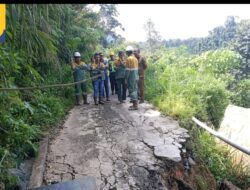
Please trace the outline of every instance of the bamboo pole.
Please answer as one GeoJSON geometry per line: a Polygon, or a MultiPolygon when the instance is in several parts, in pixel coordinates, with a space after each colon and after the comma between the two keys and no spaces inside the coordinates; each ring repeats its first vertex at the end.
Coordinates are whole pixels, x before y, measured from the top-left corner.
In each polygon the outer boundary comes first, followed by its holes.
{"type": "Polygon", "coordinates": [[[197,125],[206,130],[211,134],[228,144],[241,151],[249,155],[250,155],[250,149],[249,149],[238,144],[234,142],[233,142],[225,137],[221,134],[214,130],[209,127],[202,122],[197,119],[198,118],[192,117],[192,119],[197,125]]]}
{"type": "Polygon", "coordinates": [[[83,83],[89,81],[87,80],[91,80],[97,78],[101,76],[101,74],[99,75],[97,75],[88,79],[83,80],[81,81],[69,83],[63,84],[59,84],[47,85],[41,86],[31,87],[27,87],[11,88],[0,88],[0,91],[13,91],[28,90],[46,89],[47,88],[62,87],[71,86],[77,84],[83,83]]]}

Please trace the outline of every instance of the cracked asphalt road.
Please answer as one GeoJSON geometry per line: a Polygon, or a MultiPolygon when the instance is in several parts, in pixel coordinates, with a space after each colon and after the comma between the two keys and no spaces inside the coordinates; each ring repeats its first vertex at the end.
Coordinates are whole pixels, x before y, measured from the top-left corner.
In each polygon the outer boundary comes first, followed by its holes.
{"type": "Polygon", "coordinates": [[[94,176],[99,190],[159,190],[167,189],[166,183],[161,179],[161,175],[167,163],[176,163],[181,161],[181,153],[182,145],[188,137],[187,130],[179,127],[178,122],[160,114],[153,106],[147,103],[139,104],[139,111],[128,111],[129,101],[128,99],[125,104],[118,104],[117,97],[112,95],[111,102],[96,106],[89,96],[90,105],[83,105],[74,107],[70,112],[69,116],[64,125],[57,135],[50,141],[49,146],[44,177],[44,185],[56,183],[70,180],[80,178],[84,176],[94,176]]]}

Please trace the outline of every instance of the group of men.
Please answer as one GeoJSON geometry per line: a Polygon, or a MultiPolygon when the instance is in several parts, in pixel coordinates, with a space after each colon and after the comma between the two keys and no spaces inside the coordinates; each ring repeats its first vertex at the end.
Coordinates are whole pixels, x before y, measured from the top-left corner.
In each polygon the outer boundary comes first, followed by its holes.
{"type": "MultiPolygon", "coordinates": [[[[118,96],[119,103],[123,104],[127,97],[126,93],[128,89],[131,104],[133,103],[129,108],[129,110],[138,110],[138,99],[142,104],[144,101],[144,72],[147,68],[147,64],[145,58],[140,55],[140,49],[135,50],[131,45],[126,48],[126,56],[124,51],[119,51],[117,60],[115,56],[114,52],[110,52],[110,59],[105,61],[104,54],[96,52],[91,59],[91,63],[87,64],[81,61],[81,55],[78,51],[74,53],[74,60],[72,63],[73,74],[75,83],[84,80],[85,80],[86,72],[90,72],[90,76],[92,77],[93,95],[95,105],[104,104],[104,97],[108,103],[110,100],[110,94],[112,93],[112,95],[117,94],[118,96]],[[110,92],[109,86],[111,86],[111,93],[110,92]]],[[[87,100],[87,89],[86,82],[75,84],[76,105],[80,105],[80,99],[81,91],[82,89],[83,103],[85,104],[89,104],[87,100]]]]}

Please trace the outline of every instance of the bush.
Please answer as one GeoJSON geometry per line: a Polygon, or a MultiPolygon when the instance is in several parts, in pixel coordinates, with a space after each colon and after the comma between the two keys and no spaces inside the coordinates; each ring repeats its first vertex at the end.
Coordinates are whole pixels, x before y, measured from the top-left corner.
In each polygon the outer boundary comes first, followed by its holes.
{"type": "Polygon", "coordinates": [[[245,189],[249,186],[250,180],[248,172],[250,172],[245,169],[247,168],[242,168],[239,163],[239,165],[235,165],[232,160],[229,151],[223,146],[219,146],[216,142],[213,136],[212,136],[206,132],[202,132],[199,130],[195,130],[195,134],[197,137],[193,144],[195,148],[195,157],[200,160],[207,166],[208,166],[211,172],[212,172],[218,183],[221,183],[224,179],[228,179],[229,180],[234,184],[244,189],[245,189]]]}
{"type": "Polygon", "coordinates": [[[197,68],[189,65],[183,66],[185,62],[182,64],[180,61],[178,64],[166,65],[163,68],[162,63],[158,63],[150,65],[147,71],[146,76],[146,98],[153,102],[157,106],[164,112],[169,115],[178,117],[182,119],[191,119],[192,116],[195,116],[204,120],[211,120],[214,124],[218,126],[220,119],[223,117],[224,111],[229,102],[229,93],[226,89],[226,85],[224,82],[217,79],[212,75],[208,73],[209,74],[200,73],[197,68]],[[155,68],[159,65],[160,68],[155,68]],[[161,72],[158,70],[164,70],[161,72]]]}
{"type": "Polygon", "coordinates": [[[246,108],[250,108],[250,79],[245,79],[241,81],[240,81],[236,87],[234,91],[234,93],[232,97],[232,100],[236,105],[241,106],[246,108]]]}

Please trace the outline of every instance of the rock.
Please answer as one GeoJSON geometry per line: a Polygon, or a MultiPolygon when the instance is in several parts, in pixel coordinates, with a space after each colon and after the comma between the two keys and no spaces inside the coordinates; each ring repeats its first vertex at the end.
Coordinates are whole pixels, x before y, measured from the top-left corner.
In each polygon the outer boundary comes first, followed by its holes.
{"type": "Polygon", "coordinates": [[[168,133],[169,131],[168,127],[165,125],[157,125],[159,126],[155,126],[155,129],[161,133],[168,133]]]}
{"type": "Polygon", "coordinates": [[[183,143],[186,142],[186,139],[180,138],[178,140],[179,143],[183,143]]]}
{"type": "Polygon", "coordinates": [[[186,154],[186,149],[184,148],[180,151],[182,151],[182,153],[186,154]]]}
{"type": "Polygon", "coordinates": [[[220,190],[242,190],[231,183],[231,182],[225,179],[222,183],[219,189],[220,190]]]}
{"type": "Polygon", "coordinates": [[[182,145],[176,142],[173,142],[173,145],[179,147],[177,148],[182,148],[182,145]]]}
{"type": "Polygon", "coordinates": [[[123,172],[121,171],[119,171],[115,173],[115,175],[118,179],[119,178],[123,177],[123,172]]]}
{"type": "Polygon", "coordinates": [[[177,129],[172,131],[174,134],[179,135],[183,134],[188,132],[188,130],[183,128],[179,128],[177,129]]]}
{"type": "Polygon", "coordinates": [[[180,152],[179,148],[173,145],[159,145],[154,148],[154,152],[155,156],[163,158],[166,158],[175,162],[180,162],[181,160],[180,152]]]}
{"type": "Polygon", "coordinates": [[[188,159],[189,164],[192,165],[196,165],[196,163],[190,156],[188,159]]]}
{"type": "Polygon", "coordinates": [[[136,179],[136,185],[138,185],[140,187],[147,187],[149,186],[148,175],[149,177],[149,172],[145,169],[143,167],[133,166],[132,169],[132,174],[134,179],[136,179]]]}
{"type": "Polygon", "coordinates": [[[9,168],[9,172],[10,174],[19,178],[19,183],[18,181],[17,187],[14,187],[20,190],[26,190],[27,181],[26,180],[26,176],[24,172],[20,169],[15,168],[11,168],[10,170],[9,168]]]}
{"type": "Polygon", "coordinates": [[[180,135],[182,136],[180,137],[185,138],[190,138],[190,135],[186,133],[180,135]]]}
{"type": "Polygon", "coordinates": [[[146,133],[144,137],[143,136],[143,141],[149,146],[153,147],[157,146],[165,144],[164,143],[164,139],[160,138],[159,136],[154,134],[146,133]]]}
{"type": "Polygon", "coordinates": [[[113,176],[109,176],[111,177],[107,178],[108,183],[111,185],[113,185],[115,182],[115,177],[113,176]]]}

